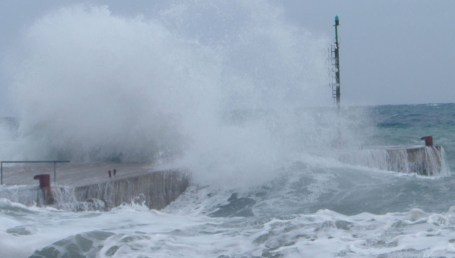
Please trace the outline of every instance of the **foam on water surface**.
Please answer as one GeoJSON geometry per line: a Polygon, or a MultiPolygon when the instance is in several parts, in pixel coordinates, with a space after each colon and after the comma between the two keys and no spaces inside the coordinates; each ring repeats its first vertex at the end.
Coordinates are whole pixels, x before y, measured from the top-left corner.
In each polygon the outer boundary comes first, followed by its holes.
{"type": "MultiPolygon", "coordinates": [[[[230,217],[209,217],[202,214],[196,215],[180,215],[151,211],[144,207],[135,205],[126,205],[107,213],[90,212],[70,213],[49,209],[42,209],[22,207],[22,216],[11,217],[3,212],[0,217],[2,229],[1,253],[3,257],[57,257],[64,254],[74,257],[179,257],[183,256],[212,257],[273,257],[277,256],[290,257],[425,257],[455,255],[455,240],[453,232],[455,217],[454,208],[442,213],[429,213],[419,209],[376,215],[369,213],[347,216],[328,210],[320,210],[312,214],[288,215],[265,219],[230,217]]],[[[14,203],[6,203],[2,200],[4,206],[16,207],[14,203]]]]}
{"type": "MultiPolygon", "coordinates": [[[[21,186],[8,186],[9,199],[0,199],[0,257],[13,257],[221,257],[411,257],[454,256],[455,235],[453,202],[455,178],[448,173],[445,177],[426,178],[388,172],[359,163],[347,164],[340,157],[340,152],[353,153],[364,145],[417,145],[423,135],[433,135],[446,148],[449,165],[454,163],[453,105],[381,107],[369,109],[343,108],[339,113],[331,108],[313,108],[331,104],[325,62],[328,35],[319,37],[290,22],[281,8],[272,1],[197,1],[168,1],[150,15],[125,17],[111,12],[107,6],[89,5],[74,5],[54,10],[35,21],[24,33],[24,41],[11,51],[17,54],[6,72],[11,78],[11,100],[17,112],[17,121],[9,121],[9,128],[0,127],[1,160],[64,158],[82,162],[102,161],[113,162],[138,161],[189,169],[193,176],[192,185],[183,195],[162,212],[151,210],[140,204],[126,204],[106,212],[94,211],[74,212],[63,208],[35,207],[30,198],[27,206],[17,203],[22,197],[16,194],[21,186]]],[[[108,177],[105,168],[88,180],[108,177]]],[[[371,161],[384,165],[380,153],[371,161]]]]}

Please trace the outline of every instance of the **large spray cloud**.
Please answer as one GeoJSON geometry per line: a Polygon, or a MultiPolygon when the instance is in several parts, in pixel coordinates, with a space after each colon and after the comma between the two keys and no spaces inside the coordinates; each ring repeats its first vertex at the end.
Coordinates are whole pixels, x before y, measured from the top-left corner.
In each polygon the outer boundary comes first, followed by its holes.
{"type": "Polygon", "coordinates": [[[33,158],[65,158],[89,161],[116,159],[127,161],[156,161],[162,159],[178,159],[208,180],[215,177],[219,180],[252,180],[248,172],[256,171],[266,175],[265,171],[273,169],[286,151],[301,149],[307,144],[320,144],[322,131],[313,115],[295,115],[297,107],[330,105],[330,91],[327,87],[326,60],[327,40],[313,37],[310,33],[287,22],[280,8],[263,1],[208,1],[174,1],[151,16],[125,17],[112,14],[106,6],[77,5],[56,10],[37,21],[28,29],[23,46],[19,48],[18,62],[11,91],[20,121],[18,141],[9,150],[17,150],[14,157],[33,158]]]}

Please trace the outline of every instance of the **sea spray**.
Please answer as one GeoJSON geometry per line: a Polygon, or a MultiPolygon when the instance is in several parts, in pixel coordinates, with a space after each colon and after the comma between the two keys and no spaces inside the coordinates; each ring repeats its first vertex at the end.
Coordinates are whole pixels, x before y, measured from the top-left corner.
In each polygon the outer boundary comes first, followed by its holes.
{"type": "MultiPolygon", "coordinates": [[[[137,204],[122,205],[107,212],[72,212],[46,207],[28,207],[0,198],[0,257],[25,257],[54,254],[79,256],[136,257],[386,257],[394,256],[421,257],[454,256],[454,178],[422,178],[349,165],[331,158],[344,150],[361,145],[365,131],[364,117],[342,110],[341,115],[324,109],[309,109],[305,106],[331,105],[319,60],[325,60],[326,40],[312,37],[309,33],[288,23],[275,6],[263,1],[203,1],[168,2],[151,17],[122,17],[111,13],[105,6],[73,6],[50,12],[28,30],[28,41],[18,48],[18,69],[14,74],[12,91],[20,125],[11,142],[3,140],[2,158],[68,157],[74,160],[134,160],[179,159],[194,169],[200,183],[218,182],[213,186],[192,185],[187,192],[162,213],[137,204]],[[277,171],[270,167],[278,167],[279,177],[261,183],[277,171]],[[236,186],[254,186],[240,192],[231,189],[236,186]],[[245,199],[247,205],[234,206],[245,199]],[[223,182],[229,189],[218,188],[223,182]]],[[[398,114],[397,119],[376,127],[374,138],[383,145],[387,140],[404,145],[425,135],[443,135],[436,140],[446,147],[449,161],[453,163],[453,105],[440,105],[449,115],[441,116],[440,110],[431,113],[432,107],[406,106],[417,118],[393,106],[373,108],[384,114],[398,114]],[[421,125],[436,117],[429,127],[421,125]]]]}
{"type": "Polygon", "coordinates": [[[279,161],[291,153],[304,152],[315,147],[327,150],[340,134],[347,139],[351,132],[340,127],[346,119],[335,119],[331,111],[314,108],[331,104],[325,62],[327,39],[314,37],[311,33],[288,22],[279,7],[264,1],[233,1],[228,4],[221,1],[194,1],[190,3],[175,2],[166,5],[152,16],[125,17],[113,14],[106,6],[78,5],[57,9],[38,20],[28,29],[17,58],[17,69],[12,73],[13,81],[11,92],[20,122],[16,144],[1,154],[5,157],[29,159],[62,158],[77,161],[172,161],[181,166],[188,166],[205,183],[225,182],[229,185],[241,182],[260,183],[273,177],[280,166],[279,161]],[[228,119],[233,114],[254,114],[235,124],[228,119]]]}

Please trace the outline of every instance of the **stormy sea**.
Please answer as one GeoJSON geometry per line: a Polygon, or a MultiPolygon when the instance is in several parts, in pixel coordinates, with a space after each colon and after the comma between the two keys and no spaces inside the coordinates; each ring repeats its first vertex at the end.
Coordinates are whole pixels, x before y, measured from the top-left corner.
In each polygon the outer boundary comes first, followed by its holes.
{"type": "MultiPolygon", "coordinates": [[[[50,207],[26,206],[4,198],[0,199],[0,253],[2,257],[451,257],[455,255],[455,208],[453,199],[455,178],[450,174],[427,177],[409,173],[401,173],[343,163],[323,153],[295,155],[283,160],[272,176],[262,181],[262,171],[253,171],[259,183],[238,188],[234,182],[224,181],[219,184],[204,184],[193,182],[179,198],[163,210],[152,210],[139,203],[127,203],[107,211],[74,211],[50,207]]],[[[455,165],[455,142],[452,135],[455,124],[455,104],[429,104],[422,105],[381,106],[362,108],[362,113],[368,113],[375,125],[370,136],[371,144],[410,145],[420,145],[420,135],[429,134],[435,136],[435,143],[443,146],[447,153],[445,157],[451,167],[455,165]]]]}
{"type": "MultiPolygon", "coordinates": [[[[330,78],[327,74],[327,49],[331,41],[327,36],[312,33],[288,20],[280,9],[267,1],[171,1],[150,10],[148,15],[120,16],[106,6],[76,5],[54,10],[33,22],[24,32],[24,40],[13,49],[4,72],[9,75],[9,99],[14,115],[0,120],[0,160],[67,160],[79,164],[140,162],[149,166],[150,171],[170,169],[186,171],[190,176],[190,185],[176,200],[161,210],[150,209],[139,200],[104,210],[74,210],[71,206],[24,204],[14,198],[0,197],[0,257],[283,257],[455,257],[455,179],[449,169],[455,167],[455,104],[432,104],[349,107],[343,103],[338,111],[331,98],[330,78]],[[442,146],[442,161],[439,171],[429,176],[386,169],[383,149],[392,146],[424,146],[422,136],[433,136],[434,144],[442,146]]],[[[6,182],[0,186],[0,192],[22,187],[6,182]]],[[[128,173],[128,167],[124,164],[122,172],[128,173]]]]}

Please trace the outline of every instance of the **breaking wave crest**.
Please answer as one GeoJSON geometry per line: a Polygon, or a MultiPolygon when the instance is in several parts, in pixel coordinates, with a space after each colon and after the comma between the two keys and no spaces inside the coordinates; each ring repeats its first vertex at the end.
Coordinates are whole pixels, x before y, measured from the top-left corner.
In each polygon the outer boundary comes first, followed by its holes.
{"type": "Polygon", "coordinates": [[[49,13],[31,25],[25,33],[24,42],[16,50],[15,66],[9,68],[13,83],[10,92],[18,117],[18,128],[13,141],[2,139],[7,145],[0,154],[5,159],[69,159],[73,161],[151,161],[155,163],[173,162],[175,166],[190,167],[195,173],[195,177],[207,183],[223,181],[252,183],[259,178],[270,179],[287,154],[307,151],[315,146],[329,149],[340,130],[347,139],[353,134],[342,119],[337,123],[333,122],[336,116],[331,110],[310,107],[331,105],[325,62],[327,39],[318,37],[286,20],[280,7],[265,1],[191,1],[183,3],[171,2],[163,5],[150,15],[131,17],[115,15],[106,6],[78,5],[61,8],[49,13]]]}

